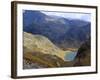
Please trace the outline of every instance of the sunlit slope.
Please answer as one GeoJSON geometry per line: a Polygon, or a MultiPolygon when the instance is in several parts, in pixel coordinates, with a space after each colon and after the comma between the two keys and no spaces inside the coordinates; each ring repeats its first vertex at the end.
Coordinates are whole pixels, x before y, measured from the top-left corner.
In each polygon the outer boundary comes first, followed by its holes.
{"type": "Polygon", "coordinates": [[[40,52],[44,54],[46,54],[55,55],[64,60],[64,56],[68,53],[70,52],[68,51],[64,51],[59,48],[52,43],[49,39],[41,35],[35,35],[25,32],[24,33],[24,53],[31,52],[40,52]]]}

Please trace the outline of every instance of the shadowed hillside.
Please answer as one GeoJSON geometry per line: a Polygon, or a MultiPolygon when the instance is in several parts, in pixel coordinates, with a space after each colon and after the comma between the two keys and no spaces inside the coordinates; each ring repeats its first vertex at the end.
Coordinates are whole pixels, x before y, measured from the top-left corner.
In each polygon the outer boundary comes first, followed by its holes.
{"type": "Polygon", "coordinates": [[[91,64],[91,42],[89,38],[87,41],[82,44],[78,50],[75,60],[75,62],[74,66],[90,66],[91,64]]]}
{"type": "Polygon", "coordinates": [[[23,29],[24,31],[29,33],[42,35],[46,37],[56,45],[61,48],[65,50],[67,49],[65,48],[79,48],[79,47],[84,41],[88,39],[88,36],[90,36],[90,32],[91,28],[90,30],[91,23],[86,21],[75,19],[69,19],[62,17],[55,16],[49,15],[47,15],[39,11],[27,11],[27,9],[25,13],[23,13],[23,27],[24,25],[23,29]]]}

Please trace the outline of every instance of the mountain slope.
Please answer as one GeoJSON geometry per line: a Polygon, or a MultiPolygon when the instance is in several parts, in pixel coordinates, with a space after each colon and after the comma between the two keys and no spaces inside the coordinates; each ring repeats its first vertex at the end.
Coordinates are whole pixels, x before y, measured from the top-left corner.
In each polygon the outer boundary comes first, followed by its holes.
{"type": "Polygon", "coordinates": [[[68,53],[71,51],[64,51],[59,48],[52,43],[49,39],[43,36],[39,35],[35,35],[25,32],[24,33],[24,54],[30,52],[40,52],[46,54],[55,55],[64,60],[64,56],[68,53]]]}
{"type": "Polygon", "coordinates": [[[88,35],[90,38],[90,32],[91,28],[90,30],[91,23],[86,21],[74,19],[69,19],[61,17],[47,15],[43,13],[40,11],[28,11],[30,10],[26,11],[23,15],[23,30],[26,32],[34,34],[39,34],[45,36],[51,40],[54,44],[62,48],[62,49],[66,49],[68,47],[79,47],[84,41],[88,39],[88,35]],[[64,44],[65,43],[67,44],[64,44]]]}

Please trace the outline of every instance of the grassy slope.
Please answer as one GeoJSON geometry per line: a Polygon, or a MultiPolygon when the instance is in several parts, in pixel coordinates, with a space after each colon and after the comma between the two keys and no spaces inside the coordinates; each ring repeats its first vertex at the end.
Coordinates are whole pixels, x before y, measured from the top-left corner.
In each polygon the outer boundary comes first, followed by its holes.
{"type": "Polygon", "coordinates": [[[24,49],[25,47],[24,52],[33,52],[33,51],[37,52],[41,52],[45,54],[55,55],[64,60],[64,56],[68,53],[70,52],[70,50],[64,51],[56,46],[47,38],[41,35],[33,35],[29,33],[24,32],[24,49]]]}
{"type": "Polygon", "coordinates": [[[24,49],[24,60],[27,61],[25,62],[30,61],[30,63],[38,63],[40,67],[42,64],[42,67],[46,68],[50,67],[48,68],[55,67],[68,67],[73,66],[74,62],[75,61],[72,61],[68,62],[70,61],[65,61],[64,59],[65,55],[70,53],[71,52],[77,50],[75,49],[67,49],[67,51],[65,51],[61,49],[56,46],[47,38],[41,35],[35,35],[28,33],[24,32],[24,47],[23,45],[24,49]]]}

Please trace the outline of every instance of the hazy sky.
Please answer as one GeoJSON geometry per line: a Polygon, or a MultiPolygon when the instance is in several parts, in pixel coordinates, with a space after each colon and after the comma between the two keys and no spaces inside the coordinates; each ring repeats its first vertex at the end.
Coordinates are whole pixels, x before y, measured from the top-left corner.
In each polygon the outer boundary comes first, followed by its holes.
{"type": "Polygon", "coordinates": [[[91,14],[87,13],[71,13],[67,12],[69,13],[65,12],[67,13],[62,12],[58,13],[60,12],[49,12],[43,11],[41,12],[47,14],[45,15],[49,15],[60,16],[66,18],[78,19],[87,21],[91,21],[91,14]]]}

